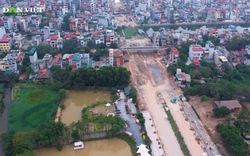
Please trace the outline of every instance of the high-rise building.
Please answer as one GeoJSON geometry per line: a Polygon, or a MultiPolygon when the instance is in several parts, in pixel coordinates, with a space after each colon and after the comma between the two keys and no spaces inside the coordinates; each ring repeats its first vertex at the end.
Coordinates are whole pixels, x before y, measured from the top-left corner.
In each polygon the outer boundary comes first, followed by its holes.
{"type": "Polygon", "coordinates": [[[95,0],[91,0],[90,6],[91,10],[91,12],[95,12],[96,10],[96,4],[95,0]]]}

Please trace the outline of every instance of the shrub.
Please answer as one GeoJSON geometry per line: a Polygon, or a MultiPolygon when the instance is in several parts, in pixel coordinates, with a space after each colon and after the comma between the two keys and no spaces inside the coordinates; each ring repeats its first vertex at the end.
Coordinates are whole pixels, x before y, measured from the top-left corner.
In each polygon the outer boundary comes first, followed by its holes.
{"type": "Polygon", "coordinates": [[[205,95],[202,95],[201,98],[201,102],[209,101],[211,99],[205,95]]]}
{"type": "Polygon", "coordinates": [[[216,117],[224,117],[230,113],[230,111],[227,107],[223,106],[219,108],[214,108],[213,110],[215,118],[216,117]]]}

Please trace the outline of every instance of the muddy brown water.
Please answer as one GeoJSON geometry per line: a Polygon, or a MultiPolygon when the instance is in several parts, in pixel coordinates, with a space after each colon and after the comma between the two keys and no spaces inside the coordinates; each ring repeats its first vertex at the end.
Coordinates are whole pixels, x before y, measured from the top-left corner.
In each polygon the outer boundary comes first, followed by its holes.
{"type": "Polygon", "coordinates": [[[68,96],[65,100],[64,105],[65,103],[65,108],[62,112],[61,121],[66,124],[68,125],[72,123],[72,122],[76,122],[81,119],[81,112],[84,107],[92,105],[93,103],[97,103],[98,101],[103,102],[103,101],[110,102],[110,91],[100,91],[88,90],[84,90],[82,91],[70,91],[68,96]]]}
{"type": "Polygon", "coordinates": [[[84,144],[85,148],[83,149],[74,151],[73,149],[73,145],[69,145],[63,146],[63,147],[62,151],[58,151],[56,148],[56,147],[47,148],[36,150],[36,156],[132,156],[132,154],[129,145],[124,141],[117,138],[112,138],[114,139],[104,140],[94,141],[84,142],[84,144]]]}

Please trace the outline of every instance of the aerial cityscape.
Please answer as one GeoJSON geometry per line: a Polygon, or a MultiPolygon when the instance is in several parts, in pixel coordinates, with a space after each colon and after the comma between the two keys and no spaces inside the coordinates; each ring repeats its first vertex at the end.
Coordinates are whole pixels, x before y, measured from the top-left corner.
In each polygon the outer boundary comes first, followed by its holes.
{"type": "Polygon", "coordinates": [[[159,156],[250,156],[250,0],[90,0],[0,0],[0,156],[159,156]]]}

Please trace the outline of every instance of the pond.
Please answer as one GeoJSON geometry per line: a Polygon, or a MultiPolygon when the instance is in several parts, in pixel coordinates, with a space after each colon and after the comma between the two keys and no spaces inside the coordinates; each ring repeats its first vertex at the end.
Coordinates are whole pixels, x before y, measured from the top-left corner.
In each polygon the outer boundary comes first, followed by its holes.
{"type": "Polygon", "coordinates": [[[73,144],[64,146],[63,147],[62,151],[58,151],[55,147],[39,149],[40,150],[36,150],[36,156],[132,156],[132,154],[129,145],[124,141],[117,138],[112,138],[114,139],[104,140],[94,141],[84,142],[85,149],[73,151],[73,144]]]}
{"type": "Polygon", "coordinates": [[[102,102],[103,101],[109,102],[110,101],[110,97],[111,95],[109,90],[105,91],[84,90],[83,90],[81,91],[70,91],[68,96],[65,100],[64,105],[65,103],[65,108],[62,112],[61,121],[66,124],[68,125],[72,123],[72,122],[76,122],[81,119],[81,112],[84,107],[91,105],[94,103],[97,103],[98,101],[102,102]]]}

